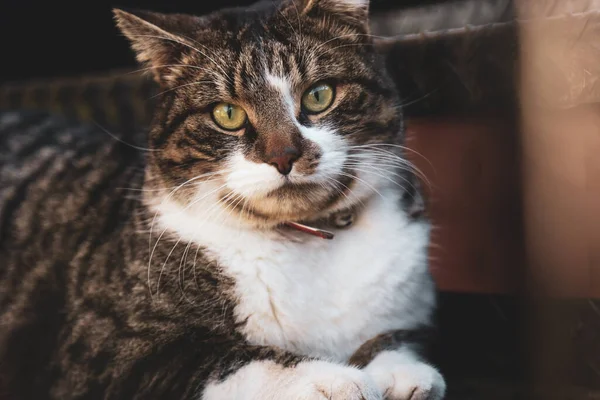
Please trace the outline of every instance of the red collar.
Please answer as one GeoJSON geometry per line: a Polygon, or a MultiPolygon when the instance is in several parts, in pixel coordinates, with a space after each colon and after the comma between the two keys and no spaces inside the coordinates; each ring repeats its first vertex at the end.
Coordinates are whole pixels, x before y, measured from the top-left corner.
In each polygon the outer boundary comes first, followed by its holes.
{"type": "Polygon", "coordinates": [[[334,234],[332,232],[312,227],[298,223],[294,222],[286,222],[285,225],[293,229],[325,239],[329,239],[330,240],[334,238],[334,234]]]}
{"type": "MultiPolygon", "coordinates": [[[[344,229],[350,227],[353,223],[355,218],[356,210],[344,210],[335,213],[326,218],[325,217],[326,224],[338,229],[344,229]]],[[[325,239],[331,240],[335,236],[333,232],[326,230],[310,226],[296,222],[286,222],[284,225],[295,230],[325,239]]]]}

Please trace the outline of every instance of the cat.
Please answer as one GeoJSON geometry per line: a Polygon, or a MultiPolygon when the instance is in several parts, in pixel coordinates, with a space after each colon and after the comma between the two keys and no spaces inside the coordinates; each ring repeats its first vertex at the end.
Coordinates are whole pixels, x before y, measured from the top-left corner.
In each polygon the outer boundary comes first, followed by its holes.
{"type": "Polygon", "coordinates": [[[206,16],[114,10],[117,26],[128,39],[139,61],[162,89],[145,146],[135,146],[111,138],[100,129],[40,113],[2,112],[0,119],[0,393],[11,399],[430,399],[443,399],[447,387],[441,373],[421,357],[418,340],[391,340],[391,332],[410,332],[430,328],[436,300],[434,284],[428,270],[429,223],[424,213],[417,179],[404,155],[402,111],[398,94],[385,68],[385,56],[368,30],[368,0],[284,0],[222,10],[206,16]],[[388,338],[369,352],[363,346],[375,337],[388,338]],[[358,349],[370,356],[360,364],[350,359],[358,349]]]}

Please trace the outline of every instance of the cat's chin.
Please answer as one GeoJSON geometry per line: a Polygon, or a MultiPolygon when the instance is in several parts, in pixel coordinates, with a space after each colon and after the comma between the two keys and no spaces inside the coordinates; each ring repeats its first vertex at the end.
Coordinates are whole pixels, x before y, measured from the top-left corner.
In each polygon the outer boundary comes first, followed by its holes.
{"type": "Polygon", "coordinates": [[[355,202],[360,202],[360,199],[354,196],[355,201],[351,202],[346,192],[325,187],[321,185],[310,183],[299,183],[287,182],[278,188],[259,196],[246,197],[241,201],[235,195],[227,195],[221,196],[221,201],[225,203],[230,213],[243,222],[258,227],[271,227],[288,222],[305,222],[319,219],[344,208],[353,207],[355,202]],[[227,201],[228,198],[238,199],[234,201],[227,201]]]}

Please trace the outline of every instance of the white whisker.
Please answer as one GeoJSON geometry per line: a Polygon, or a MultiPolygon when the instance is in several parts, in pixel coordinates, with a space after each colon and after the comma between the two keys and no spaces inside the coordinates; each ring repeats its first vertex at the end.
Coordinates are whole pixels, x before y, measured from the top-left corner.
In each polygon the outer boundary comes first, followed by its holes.
{"type": "Polygon", "coordinates": [[[377,189],[367,182],[355,175],[350,174],[345,172],[340,172],[341,175],[349,177],[358,181],[362,183],[366,186],[372,190],[377,194],[383,199],[385,199],[385,198],[377,189]]]}
{"type": "Polygon", "coordinates": [[[162,151],[158,149],[152,149],[139,146],[132,144],[127,142],[115,135],[110,132],[102,126],[97,122],[96,121],[92,121],[93,123],[105,133],[117,141],[130,147],[137,150],[149,152],[158,152],[162,151]]]}
{"type": "Polygon", "coordinates": [[[372,173],[385,179],[399,186],[404,190],[406,190],[406,188],[402,186],[397,182],[390,177],[390,175],[398,178],[405,182],[415,190],[417,190],[412,183],[404,176],[398,173],[384,169],[368,163],[347,163],[347,166],[352,169],[357,170],[364,169],[363,172],[372,173]]]}
{"type": "MultiPolygon", "coordinates": [[[[197,52],[201,55],[205,57],[213,63],[217,68],[221,70],[227,80],[228,79],[232,84],[233,82],[221,65],[218,63],[211,57],[197,48],[189,44],[177,39],[164,36],[150,35],[130,35],[133,37],[148,37],[158,39],[175,42],[191,49],[197,52]]],[[[207,46],[200,45],[205,48],[207,46]]],[[[194,41],[195,44],[199,44],[197,43],[194,41]]]]}
{"type": "Polygon", "coordinates": [[[151,280],[151,264],[154,253],[162,237],[167,229],[163,230],[153,248],[152,247],[152,234],[154,225],[160,209],[168,199],[173,196],[176,192],[182,188],[187,184],[207,176],[212,176],[220,174],[218,173],[209,173],[200,175],[190,179],[184,182],[176,187],[165,197],[157,208],[157,210],[153,217],[150,225],[149,240],[149,251],[151,247],[150,255],[148,263],[148,285],[150,293],[152,299],[151,280]]]}
{"type": "Polygon", "coordinates": [[[202,84],[203,83],[209,83],[213,81],[206,80],[202,80],[200,81],[196,81],[191,83],[179,85],[173,88],[168,89],[164,91],[158,93],[150,97],[150,99],[153,99],[157,97],[166,93],[180,89],[184,87],[185,87],[202,84]]]}

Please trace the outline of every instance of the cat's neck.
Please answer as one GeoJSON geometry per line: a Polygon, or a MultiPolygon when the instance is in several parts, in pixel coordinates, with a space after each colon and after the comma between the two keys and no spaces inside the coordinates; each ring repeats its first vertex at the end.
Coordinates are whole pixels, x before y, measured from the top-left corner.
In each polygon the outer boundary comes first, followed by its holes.
{"type": "Polygon", "coordinates": [[[301,219],[268,219],[254,216],[245,208],[235,209],[220,201],[217,194],[206,195],[215,190],[208,184],[207,187],[200,191],[203,195],[193,200],[181,201],[172,192],[162,191],[158,192],[146,191],[144,203],[147,210],[149,228],[155,231],[170,231],[187,240],[191,240],[200,235],[201,231],[212,230],[218,227],[246,233],[247,234],[267,235],[299,237],[320,237],[329,240],[337,231],[351,229],[354,222],[376,195],[372,193],[365,193],[362,197],[355,196],[352,201],[345,201],[301,219]]]}
{"type": "Polygon", "coordinates": [[[249,204],[234,196],[232,201],[224,200],[222,182],[215,180],[208,180],[204,182],[193,182],[193,193],[182,193],[186,183],[173,187],[157,180],[147,173],[145,179],[143,202],[148,214],[151,218],[150,225],[155,225],[159,222],[170,230],[184,226],[189,226],[189,230],[198,230],[216,223],[240,230],[261,232],[276,230],[283,228],[302,231],[310,235],[325,237],[330,236],[327,232],[333,229],[345,229],[351,226],[355,216],[360,213],[366,204],[383,189],[389,185],[388,181],[372,179],[367,186],[359,182],[348,195],[342,196],[339,200],[320,209],[298,215],[291,216],[283,214],[266,215],[255,209],[249,204]]]}

